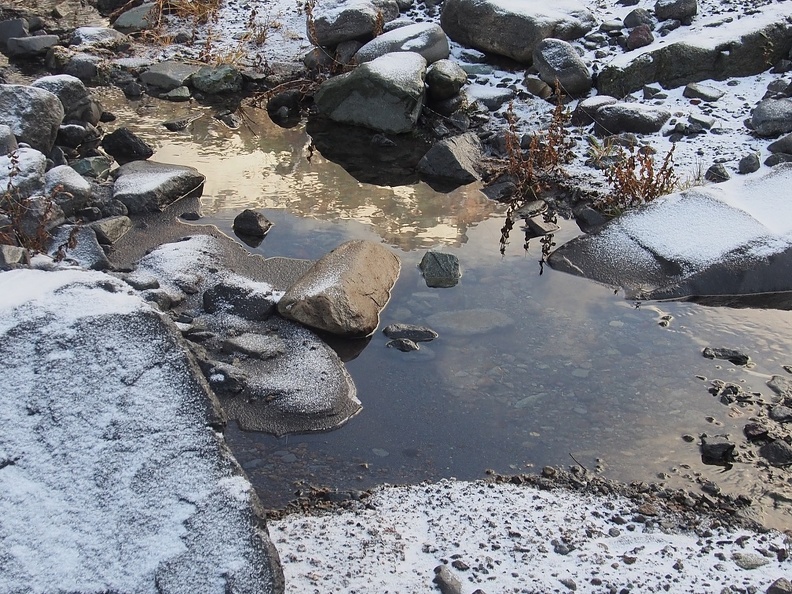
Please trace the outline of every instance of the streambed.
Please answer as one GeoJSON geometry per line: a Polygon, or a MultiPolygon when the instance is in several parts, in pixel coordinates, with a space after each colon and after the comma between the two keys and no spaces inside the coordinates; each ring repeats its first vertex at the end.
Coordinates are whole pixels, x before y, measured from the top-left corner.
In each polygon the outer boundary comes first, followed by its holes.
{"type": "MultiPolygon", "coordinates": [[[[211,109],[156,101],[129,102],[111,89],[96,89],[102,103],[126,125],[158,149],[153,160],[194,166],[207,176],[199,222],[213,224],[230,235],[233,218],[244,208],[260,209],[275,225],[262,244],[249,250],[265,256],[317,258],[348,238],[367,238],[392,247],[402,260],[402,272],[380,326],[395,322],[429,324],[441,313],[452,319],[435,328],[441,337],[415,354],[385,348],[386,338],[379,332],[366,343],[347,345],[348,366],[364,410],[338,431],[278,438],[229,426],[226,439],[268,507],[282,507],[307,484],[356,491],[384,482],[409,483],[444,477],[481,478],[487,468],[506,473],[577,463],[617,480],[656,482],[672,487],[693,487],[708,480],[724,491],[757,499],[756,518],[776,527],[788,526],[792,493],[788,472],[762,469],[751,463],[738,463],[730,469],[702,464],[696,443],[700,434],[728,434],[741,445],[743,427],[755,409],[721,405],[707,390],[712,379],[729,380],[770,397],[765,381],[792,362],[792,313],[779,311],[709,308],[687,303],[632,303],[611,288],[540,267],[541,246],[536,239],[525,252],[518,232],[502,257],[498,242],[505,208],[486,199],[473,185],[442,195],[421,184],[391,188],[362,183],[312,149],[303,126],[280,129],[262,112],[246,108],[243,126],[234,132],[213,118],[211,109]],[[464,272],[459,285],[449,289],[427,289],[416,267],[428,248],[457,254],[464,272]],[[506,328],[472,336],[459,330],[470,318],[469,310],[488,310],[507,315],[513,322],[506,328]],[[704,346],[737,348],[750,355],[754,363],[749,369],[701,357],[704,346]],[[184,115],[202,115],[183,132],[168,133],[160,123],[184,115]],[[669,326],[660,325],[662,316],[671,316],[669,326]]],[[[572,222],[562,220],[554,241],[559,245],[580,233],[572,222]]]]}

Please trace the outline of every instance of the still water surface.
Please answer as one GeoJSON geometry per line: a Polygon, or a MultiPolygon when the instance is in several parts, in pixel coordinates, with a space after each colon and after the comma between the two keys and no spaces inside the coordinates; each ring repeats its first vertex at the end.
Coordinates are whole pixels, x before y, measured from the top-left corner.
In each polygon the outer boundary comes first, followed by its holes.
{"type": "MultiPolygon", "coordinates": [[[[239,131],[229,131],[203,108],[147,101],[131,103],[115,94],[104,99],[122,122],[158,148],[154,160],[195,166],[208,177],[202,201],[202,222],[214,224],[231,236],[231,221],[244,208],[260,209],[276,224],[254,254],[316,259],[346,239],[366,238],[392,247],[402,260],[402,271],[380,326],[396,322],[425,324],[432,314],[482,308],[503,312],[514,321],[510,328],[480,335],[460,336],[446,332],[415,354],[385,348],[386,338],[378,332],[348,366],[364,408],[361,413],[335,432],[281,438],[240,431],[232,422],[226,438],[268,507],[284,506],[300,483],[356,490],[384,482],[401,483],[446,477],[481,478],[487,468],[502,472],[535,471],[546,465],[581,464],[617,480],[662,482],[671,487],[696,488],[694,480],[710,479],[727,492],[748,494],[760,501],[761,520],[781,528],[790,523],[789,503],[775,509],[767,491],[792,494],[788,473],[777,472],[771,484],[749,464],[738,464],[729,471],[702,464],[696,443],[683,440],[682,435],[727,434],[742,443],[742,428],[753,411],[723,406],[706,391],[714,378],[743,382],[747,389],[770,393],[763,383],[792,361],[792,312],[708,308],[686,303],[631,303],[613,289],[545,268],[540,276],[538,240],[524,252],[521,237],[514,238],[504,257],[497,249],[504,208],[486,199],[474,185],[441,195],[423,184],[391,188],[359,183],[342,168],[308,149],[310,141],[302,126],[286,130],[272,124],[265,113],[246,108],[246,123],[239,131]],[[452,253],[459,257],[464,274],[458,286],[448,289],[427,289],[416,266],[428,248],[452,253]],[[704,346],[737,348],[751,355],[756,365],[749,370],[700,356],[704,346]],[[159,124],[170,117],[206,113],[183,132],[169,133],[159,124]],[[674,317],[667,328],[658,323],[666,313],[674,317]]],[[[556,241],[559,245],[578,234],[575,224],[563,220],[556,241]]]]}

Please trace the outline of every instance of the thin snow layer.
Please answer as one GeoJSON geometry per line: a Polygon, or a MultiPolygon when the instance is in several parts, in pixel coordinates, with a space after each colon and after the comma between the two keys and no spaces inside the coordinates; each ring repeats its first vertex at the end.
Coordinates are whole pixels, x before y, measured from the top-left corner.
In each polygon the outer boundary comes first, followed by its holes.
{"type": "Polygon", "coordinates": [[[231,581],[238,592],[265,592],[271,588],[270,569],[250,510],[251,486],[236,473],[218,438],[208,426],[208,402],[200,384],[193,380],[184,354],[158,316],[120,281],[99,273],[71,269],[54,272],[18,270],[0,274],[0,357],[5,365],[0,384],[0,594],[69,592],[182,593],[225,593],[231,581]]]}
{"type": "Polygon", "coordinates": [[[427,64],[425,58],[416,52],[393,52],[380,57],[367,63],[363,66],[379,76],[390,81],[398,87],[411,91],[415,89],[418,77],[424,78],[421,73],[425,72],[427,64]]]}
{"type": "Polygon", "coordinates": [[[559,20],[566,20],[576,13],[585,13],[587,9],[582,3],[577,0],[555,0],[551,3],[527,2],[523,0],[488,0],[488,4],[492,5],[495,9],[502,12],[526,16],[536,20],[542,20],[551,22],[559,20]]]}
{"type": "Polygon", "coordinates": [[[648,208],[628,213],[616,221],[616,227],[642,246],[665,259],[698,268],[717,262],[727,255],[741,249],[765,256],[785,250],[792,245],[792,203],[787,198],[786,190],[792,180],[792,167],[782,166],[763,176],[739,179],[675,194],[651,204],[648,208]]]}
{"type": "Polygon", "coordinates": [[[778,561],[772,549],[787,549],[784,535],[777,533],[758,534],[744,531],[711,530],[705,535],[667,532],[630,519],[637,515],[634,502],[616,497],[596,497],[563,491],[542,491],[523,486],[444,481],[437,484],[379,488],[363,509],[313,516],[293,515],[269,524],[283,563],[288,592],[408,593],[433,591],[434,568],[444,561],[462,583],[462,594],[478,590],[501,593],[600,592],[628,590],[636,592],[719,592],[730,586],[740,592],[752,587],[763,593],[774,580],[789,575],[792,564],[778,561]],[[762,564],[754,569],[743,569],[739,564],[762,564]]]}
{"type": "Polygon", "coordinates": [[[182,169],[178,169],[174,168],[169,170],[155,170],[137,171],[125,173],[117,178],[113,187],[114,194],[130,194],[137,195],[155,191],[172,182],[181,178],[186,172],[182,169]]]}

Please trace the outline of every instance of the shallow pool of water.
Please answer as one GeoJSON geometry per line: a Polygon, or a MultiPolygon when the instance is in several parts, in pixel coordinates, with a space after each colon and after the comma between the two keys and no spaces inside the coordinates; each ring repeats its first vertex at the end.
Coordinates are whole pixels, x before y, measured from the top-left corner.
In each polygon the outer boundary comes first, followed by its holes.
{"type": "MultiPolygon", "coordinates": [[[[302,127],[285,130],[273,125],[265,114],[248,108],[242,129],[229,131],[204,108],[147,101],[131,103],[111,93],[104,100],[125,124],[157,147],[154,160],[192,165],[208,176],[202,201],[202,223],[211,223],[232,236],[231,221],[244,208],[260,209],[276,225],[254,253],[314,259],[351,237],[371,239],[392,247],[402,260],[402,273],[382,317],[381,327],[394,322],[427,323],[436,313],[483,309],[505,313],[513,322],[508,329],[469,337],[446,331],[416,354],[385,348],[387,339],[378,332],[348,364],[364,408],[361,413],[334,432],[281,438],[240,431],[232,422],[226,438],[268,507],[284,506],[301,483],[359,490],[382,482],[405,483],[452,476],[462,479],[482,478],[486,469],[508,472],[539,470],[542,466],[579,464],[621,481],[661,482],[673,487],[693,487],[696,481],[711,480],[727,492],[748,494],[762,503],[755,512],[769,524],[781,527],[790,522],[789,503],[775,509],[767,491],[790,495],[789,473],[760,474],[752,464],[736,464],[730,471],[702,464],[696,443],[683,440],[683,435],[728,434],[741,444],[743,427],[753,410],[723,406],[706,391],[712,378],[743,382],[747,389],[769,394],[764,382],[792,361],[792,312],[709,308],[687,303],[631,303],[613,289],[545,268],[540,276],[540,244],[535,240],[526,252],[517,236],[502,257],[498,243],[504,208],[487,200],[474,185],[443,195],[422,184],[393,188],[361,184],[341,168],[309,149],[310,141],[302,127]],[[464,274],[453,289],[428,289],[416,266],[428,248],[458,255],[464,274]],[[737,348],[751,355],[756,365],[748,370],[701,357],[704,346],[737,348]],[[163,120],[187,114],[204,115],[183,132],[170,134],[160,125],[163,120]],[[668,328],[658,324],[663,315],[673,316],[668,328]]],[[[563,220],[555,241],[559,244],[579,234],[574,224],[563,220]]]]}

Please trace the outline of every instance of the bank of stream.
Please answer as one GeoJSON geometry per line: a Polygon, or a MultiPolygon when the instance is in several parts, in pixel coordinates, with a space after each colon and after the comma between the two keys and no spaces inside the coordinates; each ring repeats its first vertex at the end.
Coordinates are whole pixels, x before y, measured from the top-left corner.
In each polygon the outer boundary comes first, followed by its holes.
{"type": "MultiPolygon", "coordinates": [[[[738,462],[730,468],[703,465],[697,444],[701,434],[726,435],[743,445],[742,429],[756,409],[722,404],[708,392],[712,379],[728,380],[770,398],[765,382],[792,362],[792,313],[786,311],[710,308],[688,303],[633,303],[612,289],[540,266],[541,244],[535,239],[525,252],[518,232],[502,257],[498,246],[505,207],[488,200],[474,184],[443,195],[422,184],[390,188],[361,183],[313,149],[302,124],[287,130],[274,125],[263,111],[245,108],[242,127],[231,131],[212,116],[212,109],[156,101],[129,102],[114,90],[96,89],[100,100],[122,123],[157,148],[153,160],[194,166],[207,176],[199,222],[213,224],[230,236],[232,219],[244,208],[260,209],[275,225],[261,245],[247,248],[255,254],[316,259],[346,239],[365,238],[389,245],[402,260],[402,271],[380,325],[396,322],[432,325],[441,336],[413,354],[385,348],[387,340],[379,331],[367,343],[347,344],[342,351],[364,407],[361,413],[335,432],[283,437],[240,431],[232,421],[225,436],[267,507],[280,508],[310,484],[354,491],[382,483],[411,483],[444,477],[479,478],[490,468],[502,474],[538,470],[545,466],[578,464],[620,481],[641,481],[697,489],[707,482],[728,493],[748,495],[758,504],[749,512],[769,526],[789,526],[792,492],[790,472],[761,466],[738,446],[738,462]],[[460,258],[463,275],[456,288],[427,288],[416,266],[427,249],[453,253],[460,258]],[[473,310],[486,319],[495,311],[511,319],[509,326],[478,334],[463,330],[473,310]],[[705,346],[736,348],[752,357],[747,368],[701,357],[705,346]],[[161,122],[186,115],[199,117],[184,132],[168,133],[161,122]]],[[[573,221],[560,221],[557,245],[580,234],[573,221]]]]}

